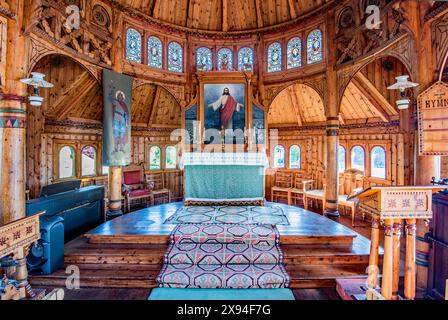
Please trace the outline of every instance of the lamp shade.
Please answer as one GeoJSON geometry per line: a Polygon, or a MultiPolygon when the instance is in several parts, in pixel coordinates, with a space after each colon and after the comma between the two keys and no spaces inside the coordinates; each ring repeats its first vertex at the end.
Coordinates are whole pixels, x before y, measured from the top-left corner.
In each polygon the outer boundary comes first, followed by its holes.
{"type": "Polygon", "coordinates": [[[405,89],[417,87],[420,84],[414,83],[409,81],[409,76],[405,75],[406,76],[400,76],[396,77],[396,83],[388,87],[389,90],[397,90],[404,91],[405,89]]]}
{"type": "Polygon", "coordinates": [[[45,80],[44,79],[45,75],[41,73],[35,72],[31,72],[32,78],[24,79],[19,80],[21,81],[21,82],[34,87],[37,88],[41,87],[46,88],[52,88],[53,86],[54,85],[50,83],[45,80]]]}

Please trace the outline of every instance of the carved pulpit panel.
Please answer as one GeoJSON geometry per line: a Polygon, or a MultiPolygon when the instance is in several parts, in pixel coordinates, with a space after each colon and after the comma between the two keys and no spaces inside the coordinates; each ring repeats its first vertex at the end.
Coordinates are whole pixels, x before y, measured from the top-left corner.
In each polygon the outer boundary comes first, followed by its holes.
{"type": "Polygon", "coordinates": [[[32,216],[22,219],[16,221],[5,225],[0,227],[0,257],[8,255],[12,253],[17,249],[27,246],[40,239],[39,217],[40,213],[32,216]]]}

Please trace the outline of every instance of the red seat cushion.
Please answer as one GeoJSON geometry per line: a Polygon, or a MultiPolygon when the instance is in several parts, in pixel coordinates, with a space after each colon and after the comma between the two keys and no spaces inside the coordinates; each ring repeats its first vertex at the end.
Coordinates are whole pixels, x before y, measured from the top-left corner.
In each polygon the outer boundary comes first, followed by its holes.
{"type": "Polygon", "coordinates": [[[129,171],[127,172],[123,172],[123,183],[127,185],[139,184],[142,182],[141,179],[141,172],[139,171],[129,171]]]}
{"type": "Polygon", "coordinates": [[[139,189],[141,190],[133,190],[129,192],[129,197],[137,197],[144,196],[148,195],[148,196],[152,193],[148,190],[143,190],[139,189]]]}

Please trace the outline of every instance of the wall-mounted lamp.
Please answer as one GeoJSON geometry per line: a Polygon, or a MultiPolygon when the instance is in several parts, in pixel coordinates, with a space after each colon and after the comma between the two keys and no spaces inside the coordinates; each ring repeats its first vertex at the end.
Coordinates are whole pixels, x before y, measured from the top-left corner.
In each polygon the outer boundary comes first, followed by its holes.
{"type": "Polygon", "coordinates": [[[45,80],[44,79],[45,75],[41,73],[35,72],[31,72],[32,78],[24,79],[20,79],[21,82],[33,87],[33,94],[29,96],[29,99],[30,105],[34,106],[39,107],[42,105],[44,98],[40,96],[39,95],[39,88],[52,88],[53,84],[50,83],[45,80]]]}
{"type": "Polygon", "coordinates": [[[399,90],[400,92],[401,99],[397,101],[397,105],[398,109],[402,110],[410,108],[409,107],[410,101],[406,96],[406,89],[411,88],[413,88],[419,86],[419,84],[415,83],[409,81],[409,76],[405,75],[407,76],[400,76],[396,77],[397,82],[394,84],[388,87],[389,90],[399,90]]]}

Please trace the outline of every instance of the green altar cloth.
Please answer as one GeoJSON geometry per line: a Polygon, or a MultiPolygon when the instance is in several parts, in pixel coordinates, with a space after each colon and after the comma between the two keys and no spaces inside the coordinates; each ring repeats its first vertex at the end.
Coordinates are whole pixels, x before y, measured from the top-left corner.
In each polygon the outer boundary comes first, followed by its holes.
{"type": "Polygon", "coordinates": [[[264,196],[264,167],[260,165],[185,165],[185,201],[242,201],[263,200],[264,196]]]}

